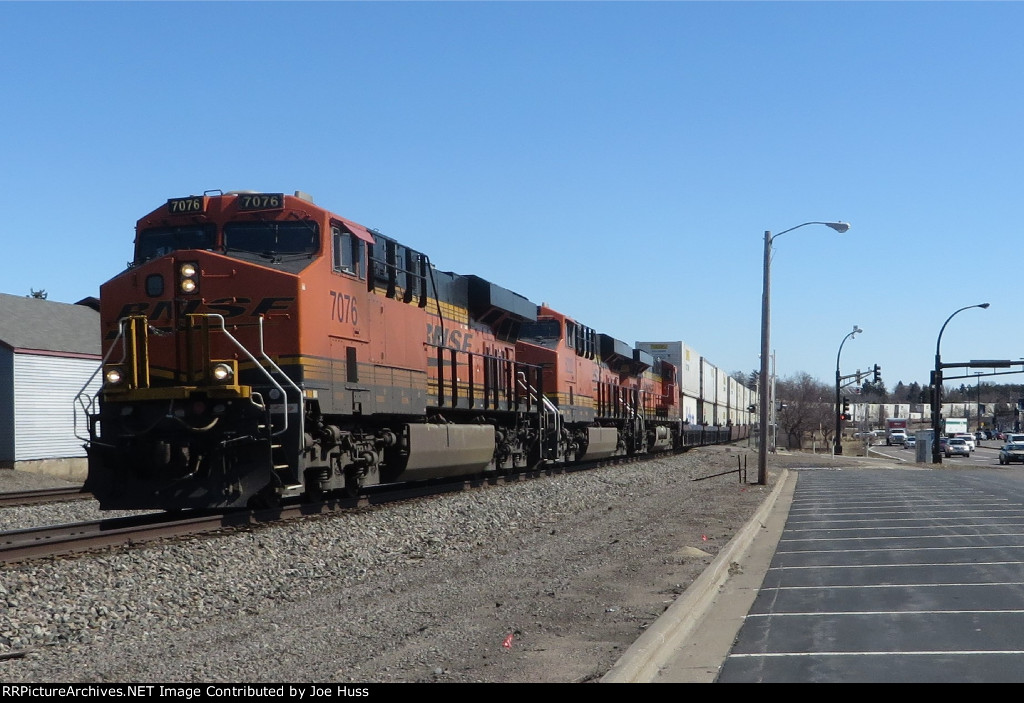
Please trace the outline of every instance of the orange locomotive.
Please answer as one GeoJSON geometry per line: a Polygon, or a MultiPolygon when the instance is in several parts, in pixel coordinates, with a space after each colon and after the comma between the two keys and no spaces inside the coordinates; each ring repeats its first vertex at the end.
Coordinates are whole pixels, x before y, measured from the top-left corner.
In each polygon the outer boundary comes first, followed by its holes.
{"type": "Polygon", "coordinates": [[[311,497],[367,485],[521,469],[541,464],[678,447],[681,433],[673,367],[644,355],[589,329],[479,277],[437,271],[426,255],[317,206],[304,194],[216,192],[170,200],[137,222],[134,262],[100,288],[104,344],[103,385],[89,416],[87,489],[96,495],[103,509],[260,506],[299,494],[311,497]]]}
{"type": "Polygon", "coordinates": [[[558,407],[561,430],[556,457],[571,460],[584,455],[589,459],[670,449],[680,445],[682,428],[675,382],[675,367],[625,343],[591,329],[543,305],[538,308],[537,322],[524,324],[516,348],[519,361],[543,368],[542,383],[552,404],[558,407]]]}

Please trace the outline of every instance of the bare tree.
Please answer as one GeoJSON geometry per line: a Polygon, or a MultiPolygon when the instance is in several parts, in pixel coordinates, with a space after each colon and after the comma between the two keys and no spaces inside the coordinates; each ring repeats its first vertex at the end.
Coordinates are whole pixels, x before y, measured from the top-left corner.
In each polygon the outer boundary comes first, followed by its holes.
{"type": "Polygon", "coordinates": [[[834,434],[835,411],[834,404],[834,387],[817,381],[804,371],[777,382],[776,393],[779,402],[784,406],[777,415],[780,428],[787,437],[787,445],[792,448],[802,448],[804,436],[818,431],[827,443],[834,434]]]}

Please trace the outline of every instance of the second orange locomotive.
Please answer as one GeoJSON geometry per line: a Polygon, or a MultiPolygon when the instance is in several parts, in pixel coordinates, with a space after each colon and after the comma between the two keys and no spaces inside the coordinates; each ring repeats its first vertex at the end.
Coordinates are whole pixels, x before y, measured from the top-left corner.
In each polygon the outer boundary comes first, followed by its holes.
{"type": "Polygon", "coordinates": [[[216,192],[170,200],[138,221],[134,257],[129,268],[100,287],[104,340],[104,383],[90,417],[88,489],[98,497],[102,508],[202,508],[271,504],[285,497],[355,490],[364,485],[523,469],[541,464],[656,451],[679,446],[683,437],[675,367],[482,278],[437,270],[426,255],[319,207],[302,193],[216,192]]]}

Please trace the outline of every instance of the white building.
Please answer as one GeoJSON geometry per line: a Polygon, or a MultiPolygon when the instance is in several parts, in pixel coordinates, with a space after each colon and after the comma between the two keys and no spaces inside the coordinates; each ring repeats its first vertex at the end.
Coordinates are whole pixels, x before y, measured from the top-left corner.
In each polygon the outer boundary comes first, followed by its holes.
{"type": "MultiPolygon", "coordinates": [[[[57,303],[38,298],[0,294],[0,469],[15,469],[49,474],[72,480],[84,480],[86,469],[85,452],[82,441],[75,436],[75,398],[98,368],[101,357],[101,334],[99,314],[88,299],[78,304],[57,303]]],[[[96,373],[91,390],[95,394],[101,378],[96,373]]],[[[78,435],[87,436],[87,427],[78,426],[78,435]]],[[[79,426],[84,418],[80,413],[79,426]]]]}

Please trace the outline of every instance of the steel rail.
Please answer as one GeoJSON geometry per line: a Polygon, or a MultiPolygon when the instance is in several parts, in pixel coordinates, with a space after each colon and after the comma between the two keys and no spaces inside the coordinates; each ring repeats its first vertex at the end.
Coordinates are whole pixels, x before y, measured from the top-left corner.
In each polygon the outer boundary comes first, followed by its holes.
{"type": "Polygon", "coordinates": [[[92,494],[79,487],[65,487],[63,488],[55,488],[0,492],[0,507],[6,507],[81,500],[93,498],[92,494]]]}

